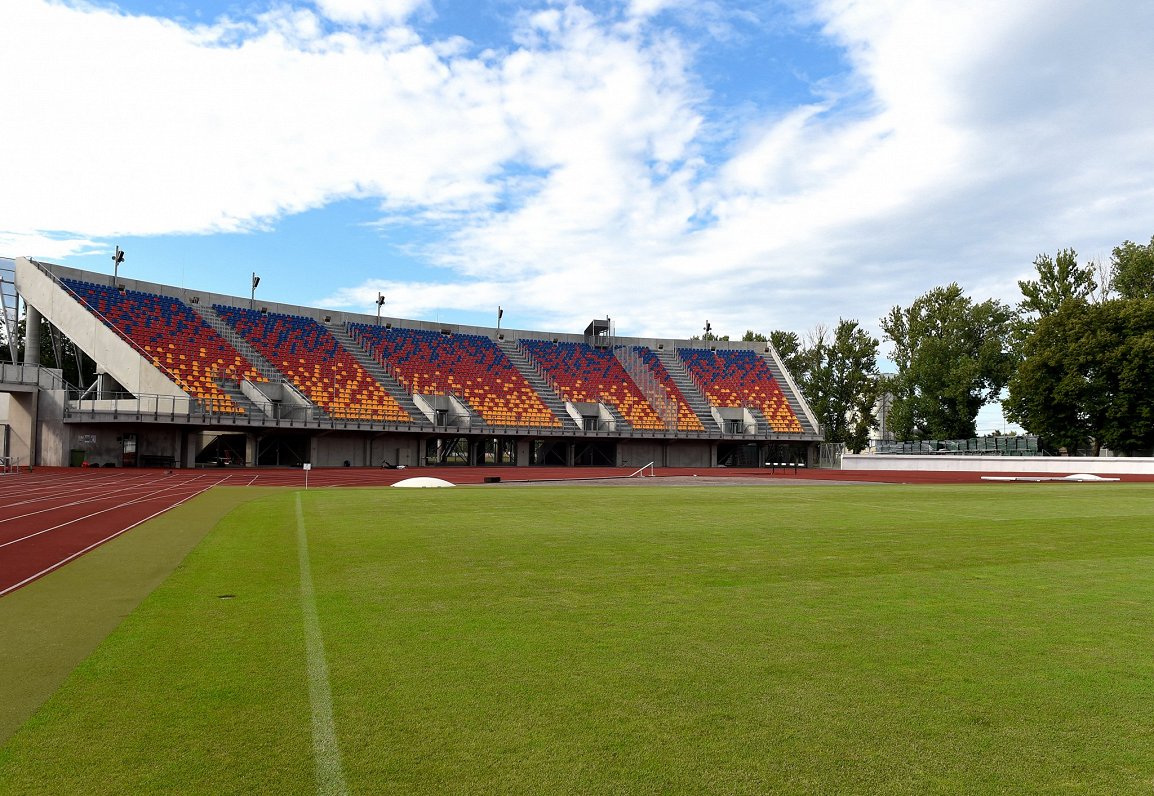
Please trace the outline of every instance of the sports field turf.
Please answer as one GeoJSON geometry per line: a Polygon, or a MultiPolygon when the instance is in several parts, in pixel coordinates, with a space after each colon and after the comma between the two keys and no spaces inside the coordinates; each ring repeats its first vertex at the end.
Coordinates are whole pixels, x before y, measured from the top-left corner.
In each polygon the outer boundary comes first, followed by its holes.
{"type": "Polygon", "coordinates": [[[1154,786],[1154,488],[1141,485],[1010,484],[971,486],[738,487],[605,489],[578,487],[272,491],[237,506],[0,750],[0,792],[4,794],[147,793],[543,793],[1149,793],[1154,786]]]}

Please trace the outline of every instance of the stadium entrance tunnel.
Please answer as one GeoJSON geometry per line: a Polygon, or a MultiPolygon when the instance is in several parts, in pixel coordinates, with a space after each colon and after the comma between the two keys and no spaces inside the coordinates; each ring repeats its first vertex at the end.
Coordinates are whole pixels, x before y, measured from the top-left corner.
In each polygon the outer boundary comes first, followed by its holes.
{"type": "Polygon", "coordinates": [[[468,466],[472,463],[470,459],[471,449],[469,438],[461,436],[455,437],[436,437],[426,440],[426,453],[424,459],[426,466],[440,466],[449,465],[468,466]]]}
{"type": "Polygon", "coordinates": [[[256,464],[264,466],[300,466],[309,461],[310,438],[303,434],[289,434],[276,433],[263,435],[257,440],[257,449],[256,464]]]}
{"type": "Polygon", "coordinates": [[[246,462],[246,436],[242,434],[222,434],[210,437],[208,443],[196,454],[195,464],[199,466],[214,466],[218,467],[237,466],[244,466],[246,462]]]}
{"type": "Polygon", "coordinates": [[[518,466],[518,439],[511,437],[493,437],[481,438],[460,436],[430,437],[425,443],[424,462],[426,466],[518,466]]]}
{"type": "Polygon", "coordinates": [[[582,466],[602,467],[607,466],[617,466],[617,445],[615,441],[601,440],[536,440],[533,445],[530,464],[534,465],[559,467],[582,466]]]}

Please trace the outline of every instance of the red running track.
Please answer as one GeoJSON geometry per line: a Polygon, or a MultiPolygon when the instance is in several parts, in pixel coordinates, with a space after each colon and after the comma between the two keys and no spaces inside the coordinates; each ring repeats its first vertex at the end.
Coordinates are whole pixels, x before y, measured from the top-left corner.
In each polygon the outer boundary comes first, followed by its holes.
{"type": "MultiPolygon", "coordinates": [[[[33,471],[0,476],[0,597],[55,570],[104,543],[216,485],[302,487],[307,474],[299,469],[126,470],[122,469],[37,468],[33,471]]],[[[498,477],[504,482],[527,481],[567,481],[626,477],[635,471],[631,468],[565,468],[486,467],[480,468],[419,468],[400,470],[369,468],[328,468],[312,470],[307,475],[309,488],[366,487],[389,485],[405,478],[421,475],[441,477],[456,484],[483,484],[486,478],[498,477]]],[[[734,469],[726,468],[669,468],[656,471],[656,478],[699,475],[714,478],[733,477],[762,480],[830,480],[911,483],[979,483],[978,473],[799,470],[734,469]]],[[[1126,480],[1152,480],[1130,475],[1126,480]]]]}
{"type": "MultiPolygon", "coordinates": [[[[217,485],[304,487],[306,475],[303,470],[141,470],[37,468],[33,471],[0,476],[0,596],[13,592],[146,521],[217,485]]],[[[383,486],[418,474],[417,470],[389,470],[362,468],[328,468],[308,472],[308,486],[314,488],[383,486]]],[[[459,484],[482,484],[487,476],[525,479],[526,468],[486,468],[437,471],[459,484]]],[[[533,478],[558,479],[573,476],[573,470],[532,469],[533,478]]],[[[629,471],[582,471],[583,477],[628,475],[629,471]]]]}

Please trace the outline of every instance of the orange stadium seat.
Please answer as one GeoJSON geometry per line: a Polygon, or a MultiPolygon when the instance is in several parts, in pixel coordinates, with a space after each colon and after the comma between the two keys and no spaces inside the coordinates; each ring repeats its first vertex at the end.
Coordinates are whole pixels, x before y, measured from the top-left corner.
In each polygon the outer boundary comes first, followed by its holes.
{"type": "Polygon", "coordinates": [[[718,407],[753,407],[760,410],[773,431],[781,433],[799,433],[803,430],[784,393],[763,358],[755,352],[747,349],[710,351],[705,349],[686,349],[677,350],[691,377],[696,381],[711,404],[718,407]]]}
{"type": "Polygon", "coordinates": [[[340,344],[326,328],[314,319],[278,313],[262,313],[258,311],[215,304],[214,309],[265,358],[278,365],[281,372],[311,400],[333,418],[351,420],[370,420],[380,422],[408,422],[412,419],[397,402],[340,344]]]}
{"type": "Polygon", "coordinates": [[[552,378],[557,388],[568,401],[577,402],[604,403],[613,406],[633,428],[647,430],[666,430],[665,424],[617,359],[612,350],[596,348],[583,343],[563,342],[556,343],[540,340],[521,340],[521,345],[552,378]]]}
{"type": "Polygon", "coordinates": [[[62,283],[78,299],[96,313],[104,323],[143,352],[151,363],[166,374],[191,397],[200,400],[209,411],[239,414],[244,412],[219,385],[226,379],[241,378],[254,381],[266,381],[251,363],[225,340],[202,318],[179,299],[156,294],[127,290],[70,279],[61,279],[62,283]]]}
{"type": "Polygon", "coordinates": [[[453,394],[463,401],[489,425],[557,427],[561,424],[496,343],[484,336],[467,334],[445,335],[434,331],[373,326],[366,324],[349,324],[349,331],[410,393],[438,395],[453,394]]]}

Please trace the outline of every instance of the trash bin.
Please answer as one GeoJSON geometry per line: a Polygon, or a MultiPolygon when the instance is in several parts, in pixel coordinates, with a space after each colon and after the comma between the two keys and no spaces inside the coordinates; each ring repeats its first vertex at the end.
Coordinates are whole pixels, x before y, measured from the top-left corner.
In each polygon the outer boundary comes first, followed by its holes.
{"type": "Polygon", "coordinates": [[[77,450],[75,449],[70,451],[70,467],[79,467],[83,466],[86,456],[86,450],[77,450]]]}

